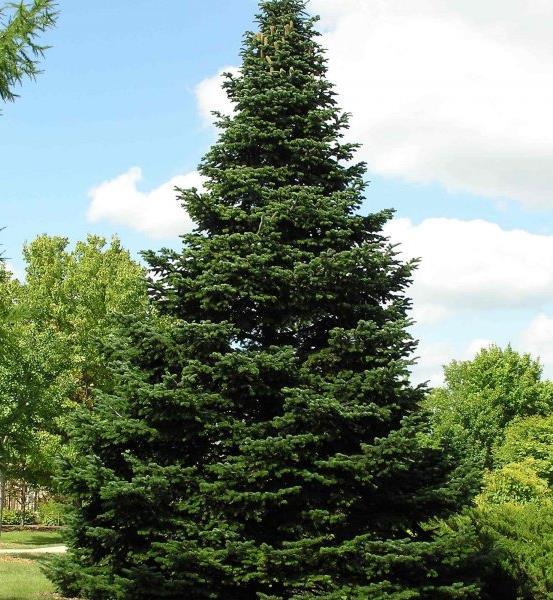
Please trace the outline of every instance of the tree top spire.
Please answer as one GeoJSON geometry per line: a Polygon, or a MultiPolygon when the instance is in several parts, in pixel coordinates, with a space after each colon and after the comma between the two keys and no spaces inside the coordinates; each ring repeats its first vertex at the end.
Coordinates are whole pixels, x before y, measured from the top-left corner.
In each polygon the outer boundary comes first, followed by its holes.
{"type": "Polygon", "coordinates": [[[303,12],[305,11],[307,2],[304,0],[265,0],[260,3],[261,11],[276,12],[295,12],[299,11],[303,12]]]}

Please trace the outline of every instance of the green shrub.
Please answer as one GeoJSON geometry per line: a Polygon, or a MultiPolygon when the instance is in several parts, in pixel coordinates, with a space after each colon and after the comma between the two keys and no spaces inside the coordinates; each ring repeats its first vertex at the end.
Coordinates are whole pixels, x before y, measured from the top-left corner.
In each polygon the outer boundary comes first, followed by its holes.
{"type": "Polygon", "coordinates": [[[534,460],[534,469],[539,476],[553,485],[553,414],[545,417],[535,416],[515,420],[506,428],[503,443],[494,449],[494,467],[501,467],[509,463],[520,462],[530,458],[534,460]]]}
{"type": "Polygon", "coordinates": [[[480,508],[477,512],[480,526],[487,538],[491,540],[505,575],[518,583],[518,598],[526,600],[548,600],[553,598],[553,503],[549,500],[542,503],[507,503],[480,508]]]}
{"type": "Polygon", "coordinates": [[[487,473],[484,477],[484,484],[482,492],[476,499],[477,505],[482,506],[507,503],[524,503],[540,501],[551,496],[548,482],[537,475],[535,461],[531,457],[521,462],[507,464],[501,468],[487,473]]]}
{"type": "MultiPolygon", "coordinates": [[[[4,509],[3,514],[2,523],[5,525],[16,526],[22,524],[22,512],[18,510],[4,509]]],[[[34,525],[38,524],[38,516],[36,512],[26,511],[23,525],[34,525]]]]}
{"type": "Polygon", "coordinates": [[[65,525],[68,511],[68,506],[60,502],[53,500],[49,500],[39,506],[38,513],[38,520],[41,525],[50,526],[56,526],[65,525]]]}

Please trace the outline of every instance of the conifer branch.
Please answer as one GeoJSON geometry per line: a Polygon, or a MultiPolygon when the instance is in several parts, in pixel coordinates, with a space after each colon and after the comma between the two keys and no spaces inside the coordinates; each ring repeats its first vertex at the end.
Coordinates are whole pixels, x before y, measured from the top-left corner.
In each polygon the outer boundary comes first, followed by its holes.
{"type": "Polygon", "coordinates": [[[0,7],[0,98],[4,101],[13,101],[17,96],[13,88],[22,83],[25,78],[35,79],[40,72],[39,65],[40,60],[49,46],[42,45],[37,42],[38,36],[54,26],[57,17],[56,6],[53,0],[35,0],[30,5],[23,2],[16,4],[10,4],[0,7]]]}

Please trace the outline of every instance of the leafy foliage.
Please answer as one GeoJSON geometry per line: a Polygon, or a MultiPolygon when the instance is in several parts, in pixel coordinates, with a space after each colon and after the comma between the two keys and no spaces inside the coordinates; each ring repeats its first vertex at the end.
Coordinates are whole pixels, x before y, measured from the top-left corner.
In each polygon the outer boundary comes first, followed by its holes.
{"type": "Polygon", "coordinates": [[[518,598],[539,599],[549,598],[553,589],[551,544],[553,539],[553,531],[551,527],[553,455],[553,420],[551,416],[551,382],[541,380],[540,364],[527,355],[519,355],[510,348],[503,350],[493,347],[482,352],[472,362],[454,363],[446,369],[446,388],[435,391],[428,402],[434,414],[435,429],[443,441],[449,438],[449,448],[456,448],[457,456],[466,455],[468,463],[477,464],[481,476],[473,491],[476,495],[476,508],[471,511],[482,550],[494,556],[497,569],[503,573],[503,581],[512,581],[518,598]]]}
{"type": "Polygon", "coordinates": [[[445,386],[434,390],[424,402],[432,417],[434,436],[454,461],[462,464],[468,478],[472,483],[467,490],[467,499],[473,498],[480,490],[485,469],[494,467],[494,449],[502,444],[507,427],[517,419],[531,416],[551,414],[553,406],[553,387],[551,382],[541,380],[542,369],[539,361],[533,359],[527,354],[519,354],[510,347],[503,349],[494,346],[483,350],[471,361],[454,361],[445,367],[445,386]]]}
{"type": "MultiPolygon", "coordinates": [[[[40,360],[48,361],[49,355],[47,349],[37,340],[25,340],[21,334],[21,325],[17,319],[14,299],[16,286],[5,272],[1,286],[0,294],[4,302],[2,323],[5,332],[2,356],[0,363],[0,451],[2,471],[3,475],[14,475],[21,470],[29,471],[30,465],[23,457],[31,458],[32,454],[30,448],[35,445],[34,434],[46,420],[52,417],[50,399],[41,394],[42,390],[49,387],[48,375],[41,366],[40,360]]],[[[35,471],[40,471],[37,460],[35,471]]]]}
{"type": "Polygon", "coordinates": [[[476,500],[479,505],[503,504],[507,502],[524,503],[540,501],[552,496],[547,482],[536,473],[535,462],[531,458],[521,462],[509,463],[499,469],[494,470],[485,474],[483,490],[476,500]]]}
{"type": "Polygon", "coordinates": [[[553,487],[553,414],[544,417],[538,416],[516,419],[506,428],[503,443],[494,450],[494,466],[500,467],[509,463],[520,462],[531,459],[533,468],[539,476],[547,480],[549,485],[553,487]]]}
{"type": "Polygon", "coordinates": [[[102,381],[105,374],[105,367],[99,351],[98,342],[109,335],[115,316],[131,311],[138,313],[146,310],[147,300],[143,269],[133,261],[116,238],[108,245],[105,239],[90,235],[85,242],[78,242],[72,250],[68,249],[69,243],[66,238],[41,236],[23,249],[26,262],[26,281],[19,298],[20,317],[27,325],[47,338],[57,358],[48,360],[58,373],[58,384],[69,402],[91,404],[91,390],[102,381]]]}
{"type": "Polygon", "coordinates": [[[38,521],[41,525],[48,526],[61,526],[66,524],[66,519],[69,512],[69,507],[62,502],[52,499],[49,500],[40,504],[38,508],[38,521]]]}
{"type": "Polygon", "coordinates": [[[520,598],[544,599],[550,597],[553,590],[553,530],[552,526],[553,494],[552,480],[553,466],[553,416],[535,416],[515,420],[506,429],[503,443],[494,450],[495,469],[486,474],[484,488],[478,499],[478,517],[496,548],[500,549],[502,566],[507,574],[518,584],[520,598]]]}
{"type": "Polygon", "coordinates": [[[23,514],[20,510],[4,509],[2,517],[2,521],[3,525],[13,526],[28,525],[33,525],[37,524],[36,514],[28,510],[23,514]]]}
{"type": "Polygon", "coordinates": [[[67,440],[65,421],[78,404],[91,404],[91,390],[103,380],[106,370],[100,356],[98,339],[108,336],[116,315],[127,312],[146,310],[147,300],[143,271],[129,256],[116,239],[108,246],[103,238],[91,237],[69,250],[67,238],[41,236],[24,249],[27,266],[26,281],[22,284],[11,279],[4,273],[1,298],[4,303],[2,323],[7,331],[3,359],[0,363],[0,430],[2,469],[6,476],[19,477],[33,483],[49,484],[56,460],[67,440]]]}
{"type": "Polygon", "coordinates": [[[479,353],[473,361],[453,362],[445,368],[446,386],[434,391],[425,402],[432,415],[434,436],[452,458],[462,464],[461,470],[473,473],[472,485],[467,492],[466,500],[475,499],[476,503],[463,518],[475,535],[472,542],[474,553],[481,553],[495,568],[484,576],[490,590],[497,589],[498,578],[512,588],[511,592],[503,591],[501,596],[534,599],[550,598],[553,580],[550,566],[553,562],[551,551],[553,532],[551,528],[553,453],[552,382],[541,380],[541,367],[538,361],[516,352],[509,347],[503,350],[494,346],[479,353]]]}

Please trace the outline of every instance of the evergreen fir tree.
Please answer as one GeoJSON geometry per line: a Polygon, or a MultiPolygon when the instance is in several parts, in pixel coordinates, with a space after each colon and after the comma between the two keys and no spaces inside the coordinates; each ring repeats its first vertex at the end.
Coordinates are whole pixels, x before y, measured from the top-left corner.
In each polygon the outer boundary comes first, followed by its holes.
{"type": "Polygon", "coordinates": [[[408,368],[415,343],[407,331],[409,302],[405,295],[414,265],[403,263],[381,230],[391,211],[362,216],[365,165],[353,162],[357,146],[343,140],[349,117],[338,109],[332,85],[326,80],[326,60],[303,0],[269,0],[261,3],[258,31],[245,34],[241,74],[227,77],[225,88],[236,109],[232,116],[219,116],[220,138],[203,160],[200,171],[207,179],[205,192],[182,190],[183,203],[197,224],[196,232],[183,236],[183,251],[146,254],[156,276],[151,286],[154,303],[163,316],[127,324],[112,345],[113,386],[97,395],[95,410],[81,416],[74,433],[76,456],[64,475],[65,488],[80,501],[71,535],[71,550],[53,574],[66,590],[95,600],[167,598],[264,599],[427,599],[480,597],[477,582],[459,569],[470,550],[469,540],[433,535],[428,523],[455,507],[456,493],[439,452],[430,446],[420,405],[425,389],[410,386],[408,368]]]}

